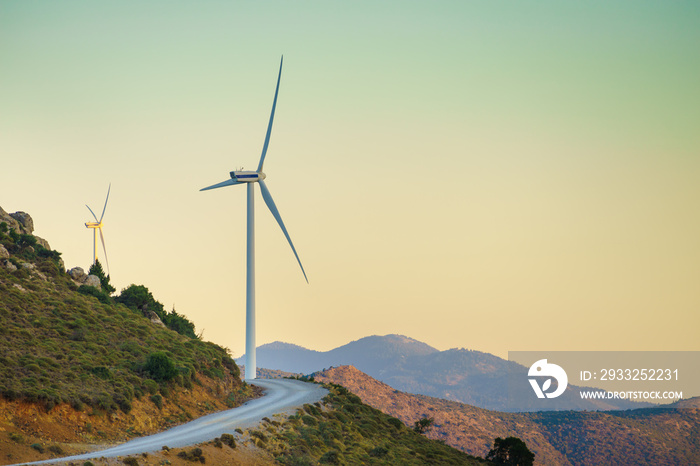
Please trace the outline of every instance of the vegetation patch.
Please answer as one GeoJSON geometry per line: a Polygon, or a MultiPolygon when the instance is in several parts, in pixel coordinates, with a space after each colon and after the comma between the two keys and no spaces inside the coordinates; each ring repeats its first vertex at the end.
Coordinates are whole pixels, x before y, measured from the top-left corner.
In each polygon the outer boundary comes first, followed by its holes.
{"type": "Polygon", "coordinates": [[[311,464],[389,464],[422,465],[427,464],[465,465],[491,464],[484,459],[471,456],[437,441],[431,440],[408,428],[400,421],[362,403],[360,399],[341,386],[328,383],[329,394],[324,400],[324,409],[308,404],[279,426],[267,423],[272,428],[267,434],[257,431],[250,431],[251,438],[264,443],[263,447],[272,453],[278,462],[288,465],[311,464]]]}

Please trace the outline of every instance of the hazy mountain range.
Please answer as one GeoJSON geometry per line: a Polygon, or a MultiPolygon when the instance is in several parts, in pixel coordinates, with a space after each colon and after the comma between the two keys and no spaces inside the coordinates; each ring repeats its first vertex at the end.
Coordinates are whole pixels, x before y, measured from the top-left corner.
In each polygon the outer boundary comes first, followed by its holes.
{"type": "MultiPolygon", "coordinates": [[[[623,400],[582,400],[577,392],[580,388],[570,385],[562,396],[542,402],[534,397],[526,378],[527,368],[514,362],[505,360],[491,354],[465,349],[454,349],[440,351],[420,341],[402,335],[369,336],[325,352],[314,351],[290,343],[275,342],[257,347],[257,363],[259,367],[295,373],[307,374],[331,367],[351,365],[368,375],[398,390],[456,401],[491,410],[506,411],[589,410],[627,409],[652,406],[646,403],[636,403],[623,400]],[[513,378],[518,385],[511,388],[509,397],[509,374],[522,373],[522,377],[513,378]]],[[[243,356],[235,361],[242,365],[246,363],[243,356]]]]}

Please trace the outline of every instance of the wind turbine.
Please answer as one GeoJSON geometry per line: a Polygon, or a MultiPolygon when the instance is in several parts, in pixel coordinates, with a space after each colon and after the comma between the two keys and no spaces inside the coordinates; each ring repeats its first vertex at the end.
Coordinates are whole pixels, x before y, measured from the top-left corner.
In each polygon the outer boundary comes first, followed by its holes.
{"type": "Polygon", "coordinates": [[[109,268],[105,244],[103,235],[102,230],[103,225],[102,220],[104,216],[109,195],[111,188],[111,184],[110,182],[107,195],[102,214],[99,220],[97,218],[95,214],[90,207],[86,205],[86,206],[91,213],[95,219],[95,222],[85,222],[85,227],[93,229],[94,235],[94,239],[93,244],[94,248],[94,253],[93,266],[97,260],[97,235],[98,229],[103,248],[108,274],[109,276],[109,268]]]}
{"type": "Polygon", "coordinates": [[[262,170],[269,143],[273,122],[281,75],[283,60],[282,56],[272,108],[265,139],[257,171],[249,171],[239,170],[230,172],[230,179],[214,185],[201,189],[202,191],[240,184],[247,184],[247,262],[246,285],[246,356],[245,379],[251,380],[256,378],[255,308],[255,257],[254,218],[254,184],[259,183],[262,196],[267,206],[281,228],[293,252],[308,284],[308,279],[295,248],[269,191],[264,181],[266,177],[262,170]]]}

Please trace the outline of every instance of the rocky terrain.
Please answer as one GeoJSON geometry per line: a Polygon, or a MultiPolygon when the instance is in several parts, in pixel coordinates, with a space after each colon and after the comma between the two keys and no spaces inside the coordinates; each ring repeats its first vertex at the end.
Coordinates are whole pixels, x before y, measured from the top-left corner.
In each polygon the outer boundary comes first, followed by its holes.
{"type": "Polygon", "coordinates": [[[669,408],[647,408],[624,411],[596,412],[573,412],[506,413],[487,410],[452,401],[420,395],[413,395],[396,390],[351,366],[343,366],[312,373],[314,380],[341,384],[360,397],[365,403],[401,420],[409,427],[423,417],[434,418],[434,427],[426,434],[431,438],[443,440],[450,445],[477,456],[485,456],[496,437],[515,436],[521,438],[535,455],[536,463],[552,465],[599,465],[616,464],[639,465],[662,465],[700,464],[700,398],[685,400],[669,408]]]}

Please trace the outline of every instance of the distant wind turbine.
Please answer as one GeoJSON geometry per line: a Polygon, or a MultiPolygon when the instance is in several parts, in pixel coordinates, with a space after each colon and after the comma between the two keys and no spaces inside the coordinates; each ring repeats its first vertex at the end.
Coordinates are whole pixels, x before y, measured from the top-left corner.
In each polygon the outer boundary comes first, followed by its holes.
{"type": "Polygon", "coordinates": [[[93,265],[97,262],[97,235],[98,229],[103,249],[106,263],[107,267],[107,275],[109,275],[109,267],[106,250],[104,238],[102,231],[102,227],[103,225],[102,221],[105,213],[108,200],[111,188],[111,184],[110,182],[107,195],[102,214],[99,220],[97,218],[95,214],[90,207],[86,205],[86,206],[91,213],[95,219],[95,222],[85,222],[85,227],[93,229],[94,235],[94,239],[93,244],[94,254],[93,265]]]}
{"type": "Polygon", "coordinates": [[[308,284],[308,279],[295,248],[264,180],[267,176],[262,171],[265,158],[269,143],[272,128],[282,69],[283,58],[282,56],[272,108],[265,139],[257,171],[230,171],[230,179],[214,185],[201,189],[202,191],[239,184],[247,183],[247,273],[246,278],[247,282],[246,291],[246,357],[245,378],[251,380],[256,378],[255,310],[255,256],[254,251],[255,247],[254,230],[254,183],[259,183],[263,199],[282,230],[300,266],[305,278],[308,284]]]}

